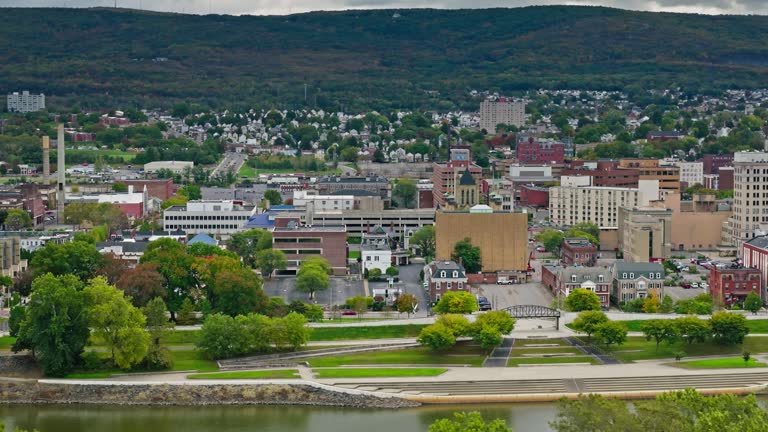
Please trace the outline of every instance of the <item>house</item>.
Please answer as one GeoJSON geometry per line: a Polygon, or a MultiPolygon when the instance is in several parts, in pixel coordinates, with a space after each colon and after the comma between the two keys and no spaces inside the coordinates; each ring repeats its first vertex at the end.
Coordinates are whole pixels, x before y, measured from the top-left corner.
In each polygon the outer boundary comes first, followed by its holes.
{"type": "Polygon", "coordinates": [[[561,249],[561,253],[563,264],[570,266],[593,266],[596,264],[597,256],[597,247],[591,243],[587,238],[564,238],[561,249]]]}
{"type": "Polygon", "coordinates": [[[112,253],[116,258],[127,261],[133,266],[138,264],[146,249],[150,242],[148,241],[138,241],[128,240],[126,241],[112,241],[98,242],[96,245],[96,249],[102,254],[112,253]]]}
{"type": "Polygon", "coordinates": [[[664,285],[665,271],[662,265],[657,262],[652,263],[644,262],[630,262],[618,261],[614,264],[613,277],[613,289],[611,294],[617,301],[622,302],[631,301],[637,298],[644,298],[651,294],[655,294],[661,299],[664,295],[664,285]]]}
{"type": "Polygon", "coordinates": [[[552,292],[555,297],[563,299],[568,297],[572,291],[579,288],[583,288],[591,290],[599,297],[602,308],[608,308],[610,304],[610,291],[612,276],[610,269],[606,267],[574,267],[552,266],[542,266],[542,283],[552,292]]]}
{"type": "Polygon", "coordinates": [[[716,305],[721,305],[742,304],[749,293],[753,292],[761,296],[764,301],[765,295],[763,288],[762,271],[756,268],[746,268],[742,267],[721,269],[714,266],[710,270],[710,275],[708,280],[710,285],[710,293],[716,305]]]}
{"type": "Polygon", "coordinates": [[[429,293],[430,301],[434,302],[438,302],[444,293],[452,291],[469,291],[468,279],[464,267],[460,264],[453,261],[434,261],[424,268],[425,283],[429,293]]]}

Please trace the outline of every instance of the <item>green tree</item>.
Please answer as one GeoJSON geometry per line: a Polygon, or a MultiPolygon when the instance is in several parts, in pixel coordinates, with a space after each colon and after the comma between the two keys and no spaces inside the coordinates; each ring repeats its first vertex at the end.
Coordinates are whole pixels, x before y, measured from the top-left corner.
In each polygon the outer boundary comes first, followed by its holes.
{"type": "Polygon", "coordinates": [[[471,239],[467,237],[463,240],[456,243],[451,257],[456,263],[460,262],[467,273],[479,273],[482,268],[482,260],[480,248],[471,244],[471,239]]]}
{"type": "Polygon", "coordinates": [[[391,266],[387,268],[385,273],[389,276],[393,277],[398,276],[400,272],[398,268],[396,267],[391,266]]]}
{"type": "Polygon", "coordinates": [[[103,342],[111,354],[111,363],[123,369],[127,369],[143,360],[149,347],[149,333],[144,329],[146,319],[139,309],[132,305],[121,290],[109,285],[104,277],[96,277],[82,291],[89,304],[88,313],[89,325],[92,329],[94,338],[103,342]]]}
{"type": "Polygon", "coordinates": [[[661,305],[659,309],[659,312],[664,313],[671,313],[674,309],[674,301],[671,296],[667,295],[664,295],[661,305]]]}
{"type": "Polygon", "coordinates": [[[340,152],[340,157],[342,161],[355,163],[358,159],[358,149],[355,147],[346,147],[340,152]]]}
{"type": "Polygon", "coordinates": [[[163,276],[165,292],[164,299],[173,319],[176,320],[176,314],[180,309],[182,302],[189,297],[197,282],[193,270],[196,258],[188,254],[184,246],[171,238],[164,238],[152,242],[146,247],[145,252],[140,261],[141,264],[154,264],[158,273],[163,276]]]}
{"type": "Polygon", "coordinates": [[[538,233],[535,237],[536,241],[540,242],[543,246],[547,252],[551,253],[556,256],[560,256],[560,249],[561,249],[564,237],[560,231],[549,228],[546,228],[538,233]]]}
{"type": "Polygon", "coordinates": [[[415,181],[406,178],[402,179],[399,179],[395,185],[392,191],[393,198],[395,198],[400,206],[406,208],[413,208],[416,204],[417,187],[415,181]]]}
{"type": "Polygon", "coordinates": [[[292,312],[285,316],[285,317],[274,319],[272,324],[273,344],[279,349],[288,347],[295,351],[306,345],[310,338],[312,329],[306,326],[307,322],[307,318],[303,315],[295,312],[292,312]]]}
{"type": "Polygon", "coordinates": [[[244,354],[248,352],[247,339],[246,329],[242,326],[237,324],[233,317],[221,314],[213,314],[206,317],[200,331],[200,338],[196,345],[208,358],[217,359],[229,358],[244,354]]]}
{"type": "Polygon", "coordinates": [[[299,268],[296,279],[296,287],[298,290],[309,294],[310,299],[313,299],[315,292],[324,290],[329,287],[329,275],[324,266],[308,260],[305,260],[299,268]]]}
{"type": "Polygon", "coordinates": [[[423,328],[418,336],[417,341],[420,345],[425,346],[435,351],[440,351],[445,350],[455,345],[456,341],[454,334],[449,328],[441,324],[437,323],[423,328]]]}
{"type": "Polygon", "coordinates": [[[4,223],[5,227],[8,231],[18,231],[23,229],[32,227],[33,224],[30,215],[26,211],[19,209],[9,209],[4,223]]]}
{"type": "Polygon", "coordinates": [[[34,271],[35,275],[40,275],[50,273],[56,276],[71,274],[76,276],[84,281],[90,279],[101,266],[104,259],[102,255],[96,250],[92,244],[79,241],[66,242],[68,243],[58,244],[54,242],[49,242],[42,248],[36,251],[30,263],[34,271]]]}
{"type": "Polygon", "coordinates": [[[438,316],[435,322],[437,324],[441,324],[447,328],[457,337],[468,335],[470,333],[471,327],[470,323],[467,318],[459,314],[450,313],[444,314],[438,316]]]}
{"type": "Polygon", "coordinates": [[[272,248],[272,236],[269,231],[260,229],[251,229],[239,233],[233,234],[227,242],[227,248],[242,258],[246,266],[253,267],[255,264],[256,256],[258,252],[272,248]]]}
{"type": "Polygon", "coordinates": [[[256,267],[260,269],[263,275],[269,278],[275,270],[285,270],[288,264],[285,253],[281,250],[269,249],[258,251],[255,262],[256,267]]]}
{"type": "Polygon", "coordinates": [[[269,300],[262,288],[260,279],[256,277],[250,270],[241,267],[216,272],[211,283],[206,286],[207,292],[207,299],[214,311],[233,316],[264,311],[269,300]]]}
{"type": "Polygon", "coordinates": [[[745,336],[749,333],[749,329],[746,323],[747,321],[743,315],[721,311],[713,314],[708,322],[712,332],[713,340],[719,344],[730,345],[741,344],[745,336]]]}
{"type": "Polygon", "coordinates": [[[24,319],[19,327],[18,337],[13,346],[13,351],[30,350],[46,376],[62,376],[74,369],[79,362],[90,334],[87,316],[87,302],[82,290],[83,283],[74,275],[65,275],[57,277],[50,273],[37,278],[33,283],[31,296],[24,319]]]}
{"type": "Polygon", "coordinates": [[[569,294],[565,301],[566,310],[573,312],[578,312],[591,310],[594,311],[600,310],[601,303],[599,297],[594,292],[589,289],[583,288],[577,288],[569,294]]]}
{"type": "Polygon", "coordinates": [[[305,310],[301,313],[306,317],[308,321],[313,322],[317,322],[321,321],[324,317],[324,312],[321,306],[316,304],[306,304],[305,310]]]}
{"type": "Polygon", "coordinates": [[[274,189],[270,189],[264,192],[264,199],[268,201],[271,205],[279,205],[283,203],[283,200],[281,195],[280,192],[274,189]]]}
{"type": "Polygon", "coordinates": [[[616,321],[607,321],[597,326],[594,331],[594,336],[596,341],[607,346],[614,344],[621,345],[627,340],[628,328],[624,323],[616,321]]]}
{"type": "Polygon", "coordinates": [[[395,303],[398,313],[406,313],[409,319],[412,312],[413,314],[418,302],[417,298],[413,294],[407,293],[402,293],[397,299],[395,303]]]}
{"type": "Polygon", "coordinates": [[[430,262],[431,258],[435,256],[436,245],[435,240],[435,234],[434,225],[425,225],[417,230],[410,239],[410,244],[418,247],[421,256],[425,257],[425,261],[430,262]]]}
{"type": "Polygon", "coordinates": [[[607,315],[601,311],[595,310],[585,310],[578,315],[571,325],[573,329],[579,332],[587,334],[588,340],[591,340],[591,336],[599,326],[609,321],[607,315]]]}
{"type": "Polygon", "coordinates": [[[747,296],[744,302],[744,309],[751,312],[755,314],[760,310],[761,310],[763,306],[762,301],[759,295],[754,292],[750,292],[747,296]]]}
{"type": "Polygon", "coordinates": [[[478,412],[455,412],[452,419],[441,419],[437,420],[430,425],[428,432],[512,432],[512,430],[506,426],[505,420],[497,419],[487,423],[478,412]]]}
{"type": "Polygon", "coordinates": [[[570,400],[564,398],[559,402],[557,415],[554,421],[550,422],[550,427],[558,432],[584,432],[588,431],[599,432],[619,431],[626,432],[644,432],[637,424],[637,418],[630,412],[628,404],[622,400],[605,398],[599,395],[591,394],[587,395],[580,395],[578,399],[570,400]]]}
{"type": "Polygon", "coordinates": [[[693,316],[688,316],[675,319],[674,322],[677,329],[677,332],[680,337],[689,344],[692,344],[696,342],[704,342],[711,335],[711,329],[708,322],[693,316]]]}
{"type": "Polygon", "coordinates": [[[169,369],[173,364],[173,358],[168,347],[162,345],[161,340],[169,335],[175,326],[173,322],[168,319],[166,306],[161,297],[156,297],[148,302],[142,310],[146,320],[146,328],[150,338],[150,344],[144,360],[147,369],[154,370],[169,369]]]}
{"type": "Polygon", "coordinates": [[[195,310],[195,306],[191,298],[187,297],[181,302],[176,318],[176,322],[180,325],[191,325],[196,323],[195,310]]]}
{"type": "Polygon", "coordinates": [[[469,332],[475,341],[484,349],[489,350],[500,345],[503,340],[503,335],[508,334],[513,330],[515,321],[509,314],[503,311],[492,311],[479,316],[476,320],[470,327],[469,332]]]}
{"type": "Polygon", "coordinates": [[[126,183],[122,182],[116,182],[112,184],[112,190],[115,192],[120,193],[124,193],[128,191],[128,187],[126,183]]]}
{"type": "Polygon", "coordinates": [[[653,319],[651,320],[647,320],[642,323],[640,329],[649,342],[652,338],[656,343],[656,350],[657,352],[661,342],[674,343],[678,338],[678,328],[673,320],[663,319],[653,319]]]}
{"type": "Polygon", "coordinates": [[[470,293],[466,291],[453,291],[445,293],[437,304],[434,309],[438,314],[469,314],[477,310],[478,306],[476,298],[470,293]]]}
{"type": "Polygon", "coordinates": [[[9,314],[8,325],[9,331],[9,335],[14,338],[18,336],[21,325],[24,320],[26,316],[26,307],[21,305],[17,305],[12,307],[9,314]]]}

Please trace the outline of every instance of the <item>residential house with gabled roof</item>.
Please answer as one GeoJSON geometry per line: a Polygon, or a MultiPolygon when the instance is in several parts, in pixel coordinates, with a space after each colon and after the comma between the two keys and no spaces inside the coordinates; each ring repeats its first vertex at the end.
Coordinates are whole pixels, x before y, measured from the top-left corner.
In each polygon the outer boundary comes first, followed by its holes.
{"type": "Polygon", "coordinates": [[[611,294],[617,301],[622,302],[631,301],[637,298],[644,298],[652,294],[656,294],[660,300],[664,295],[664,287],[665,271],[663,267],[660,263],[632,262],[617,261],[614,265],[613,272],[613,289],[611,294]]]}
{"type": "Polygon", "coordinates": [[[446,292],[457,291],[469,291],[468,279],[464,267],[460,264],[453,261],[434,261],[424,268],[424,276],[428,291],[429,291],[430,301],[437,303],[446,292]]]}
{"type": "Polygon", "coordinates": [[[553,266],[542,266],[542,282],[557,298],[564,299],[574,290],[579,288],[583,288],[591,290],[599,297],[602,308],[608,308],[610,304],[610,294],[612,278],[612,274],[610,268],[606,267],[575,267],[553,266]]]}

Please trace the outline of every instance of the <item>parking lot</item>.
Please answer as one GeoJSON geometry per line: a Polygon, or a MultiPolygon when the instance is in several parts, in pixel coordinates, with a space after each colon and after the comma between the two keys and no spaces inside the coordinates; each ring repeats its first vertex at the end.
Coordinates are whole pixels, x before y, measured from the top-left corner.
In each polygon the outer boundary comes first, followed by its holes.
{"type": "MultiPolygon", "coordinates": [[[[364,293],[362,281],[348,281],[344,278],[340,277],[331,277],[328,289],[316,293],[314,302],[321,305],[326,305],[331,303],[331,296],[333,304],[344,304],[347,298],[364,295],[364,293]]],[[[299,300],[303,302],[309,302],[308,294],[295,289],[296,277],[275,277],[264,283],[264,289],[268,296],[273,297],[282,297],[287,304],[294,300],[299,300]]]]}
{"type": "Polygon", "coordinates": [[[552,303],[553,297],[549,291],[540,283],[536,282],[531,283],[508,285],[484,284],[477,285],[473,290],[473,293],[488,298],[492,305],[493,309],[501,309],[516,305],[535,305],[548,306],[552,303]]]}

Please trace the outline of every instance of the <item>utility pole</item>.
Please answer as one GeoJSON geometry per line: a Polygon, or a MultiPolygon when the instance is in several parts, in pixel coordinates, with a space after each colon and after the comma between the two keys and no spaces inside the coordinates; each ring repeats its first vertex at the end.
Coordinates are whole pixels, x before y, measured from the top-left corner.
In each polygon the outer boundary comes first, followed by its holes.
{"type": "Polygon", "coordinates": [[[307,85],[308,84],[304,83],[304,102],[306,106],[307,100],[307,85]]]}

